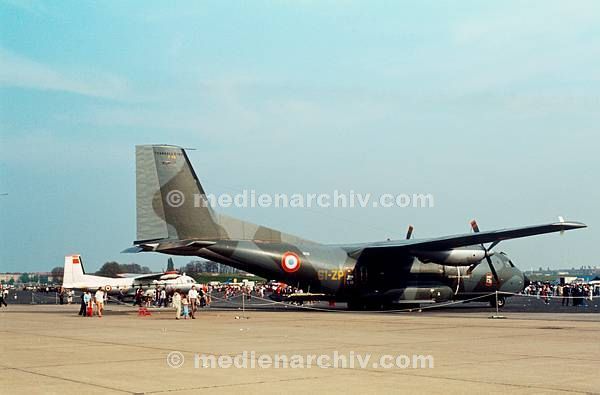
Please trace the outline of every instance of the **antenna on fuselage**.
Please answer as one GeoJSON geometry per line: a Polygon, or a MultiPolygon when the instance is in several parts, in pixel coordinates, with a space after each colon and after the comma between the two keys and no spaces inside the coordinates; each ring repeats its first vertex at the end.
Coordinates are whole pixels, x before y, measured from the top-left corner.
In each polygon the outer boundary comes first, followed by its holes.
{"type": "Polygon", "coordinates": [[[409,225],[406,236],[406,240],[410,240],[412,236],[414,228],[412,225],[409,225]]]}

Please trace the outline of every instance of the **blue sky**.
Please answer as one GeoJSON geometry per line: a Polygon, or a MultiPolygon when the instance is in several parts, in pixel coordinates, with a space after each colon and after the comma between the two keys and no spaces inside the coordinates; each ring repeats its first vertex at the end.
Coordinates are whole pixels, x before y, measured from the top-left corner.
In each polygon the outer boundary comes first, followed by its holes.
{"type": "MultiPolygon", "coordinates": [[[[62,264],[64,254],[80,252],[91,270],[107,261],[136,262],[158,270],[166,266],[166,256],[120,254],[135,238],[135,201],[134,145],[149,143],[167,143],[196,148],[189,155],[206,190],[216,193],[238,191],[244,188],[265,192],[328,192],[334,189],[367,193],[434,193],[435,209],[227,209],[227,213],[318,241],[334,243],[402,238],[409,223],[414,225],[416,238],[467,232],[469,220],[476,217],[482,229],[551,222],[559,216],[588,223],[588,230],[507,242],[500,245],[522,269],[598,265],[594,251],[599,238],[600,107],[600,3],[593,1],[417,1],[363,2],[345,1],[161,2],[157,1],[51,2],[0,0],[0,191],[10,195],[1,197],[0,271],[48,270],[62,264]]],[[[184,265],[189,259],[178,257],[175,264],[184,265]]]]}

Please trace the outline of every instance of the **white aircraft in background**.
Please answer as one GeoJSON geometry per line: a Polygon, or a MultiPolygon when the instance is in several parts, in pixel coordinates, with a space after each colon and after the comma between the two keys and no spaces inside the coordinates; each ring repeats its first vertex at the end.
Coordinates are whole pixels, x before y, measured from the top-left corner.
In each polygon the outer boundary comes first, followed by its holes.
{"type": "Polygon", "coordinates": [[[171,293],[176,290],[187,292],[194,285],[198,285],[192,277],[174,272],[143,274],[126,275],[128,277],[114,278],[85,274],[81,257],[80,255],[65,255],[63,282],[62,288],[66,289],[89,290],[93,291],[101,288],[106,291],[109,295],[124,295],[133,294],[138,287],[146,290],[157,287],[166,289],[167,293],[171,293]]]}

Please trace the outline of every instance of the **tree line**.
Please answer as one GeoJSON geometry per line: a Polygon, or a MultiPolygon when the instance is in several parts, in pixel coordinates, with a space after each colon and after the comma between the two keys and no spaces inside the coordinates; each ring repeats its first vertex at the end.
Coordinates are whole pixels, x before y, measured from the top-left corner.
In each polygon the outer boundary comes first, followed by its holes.
{"type": "Polygon", "coordinates": [[[240,271],[232,267],[226,265],[220,264],[216,262],[203,260],[196,260],[190,262],[184,266],[179,268],[180,272],[190,275],[197,273],[209,273],[232,274],[236,274],[240,272],[240,271]]]}

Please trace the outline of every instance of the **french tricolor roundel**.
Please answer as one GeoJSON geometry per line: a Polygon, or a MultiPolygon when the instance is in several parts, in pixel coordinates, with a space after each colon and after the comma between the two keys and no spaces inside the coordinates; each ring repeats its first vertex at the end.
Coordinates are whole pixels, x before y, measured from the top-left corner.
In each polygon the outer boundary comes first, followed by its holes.
{"type": "Polygon", "coordinates": [[[282,255],[281,263],[283,270],[289,273],[293,273],[300,269],[301,261],[298,255],[292,252],[287,252],[282,255]]]}

